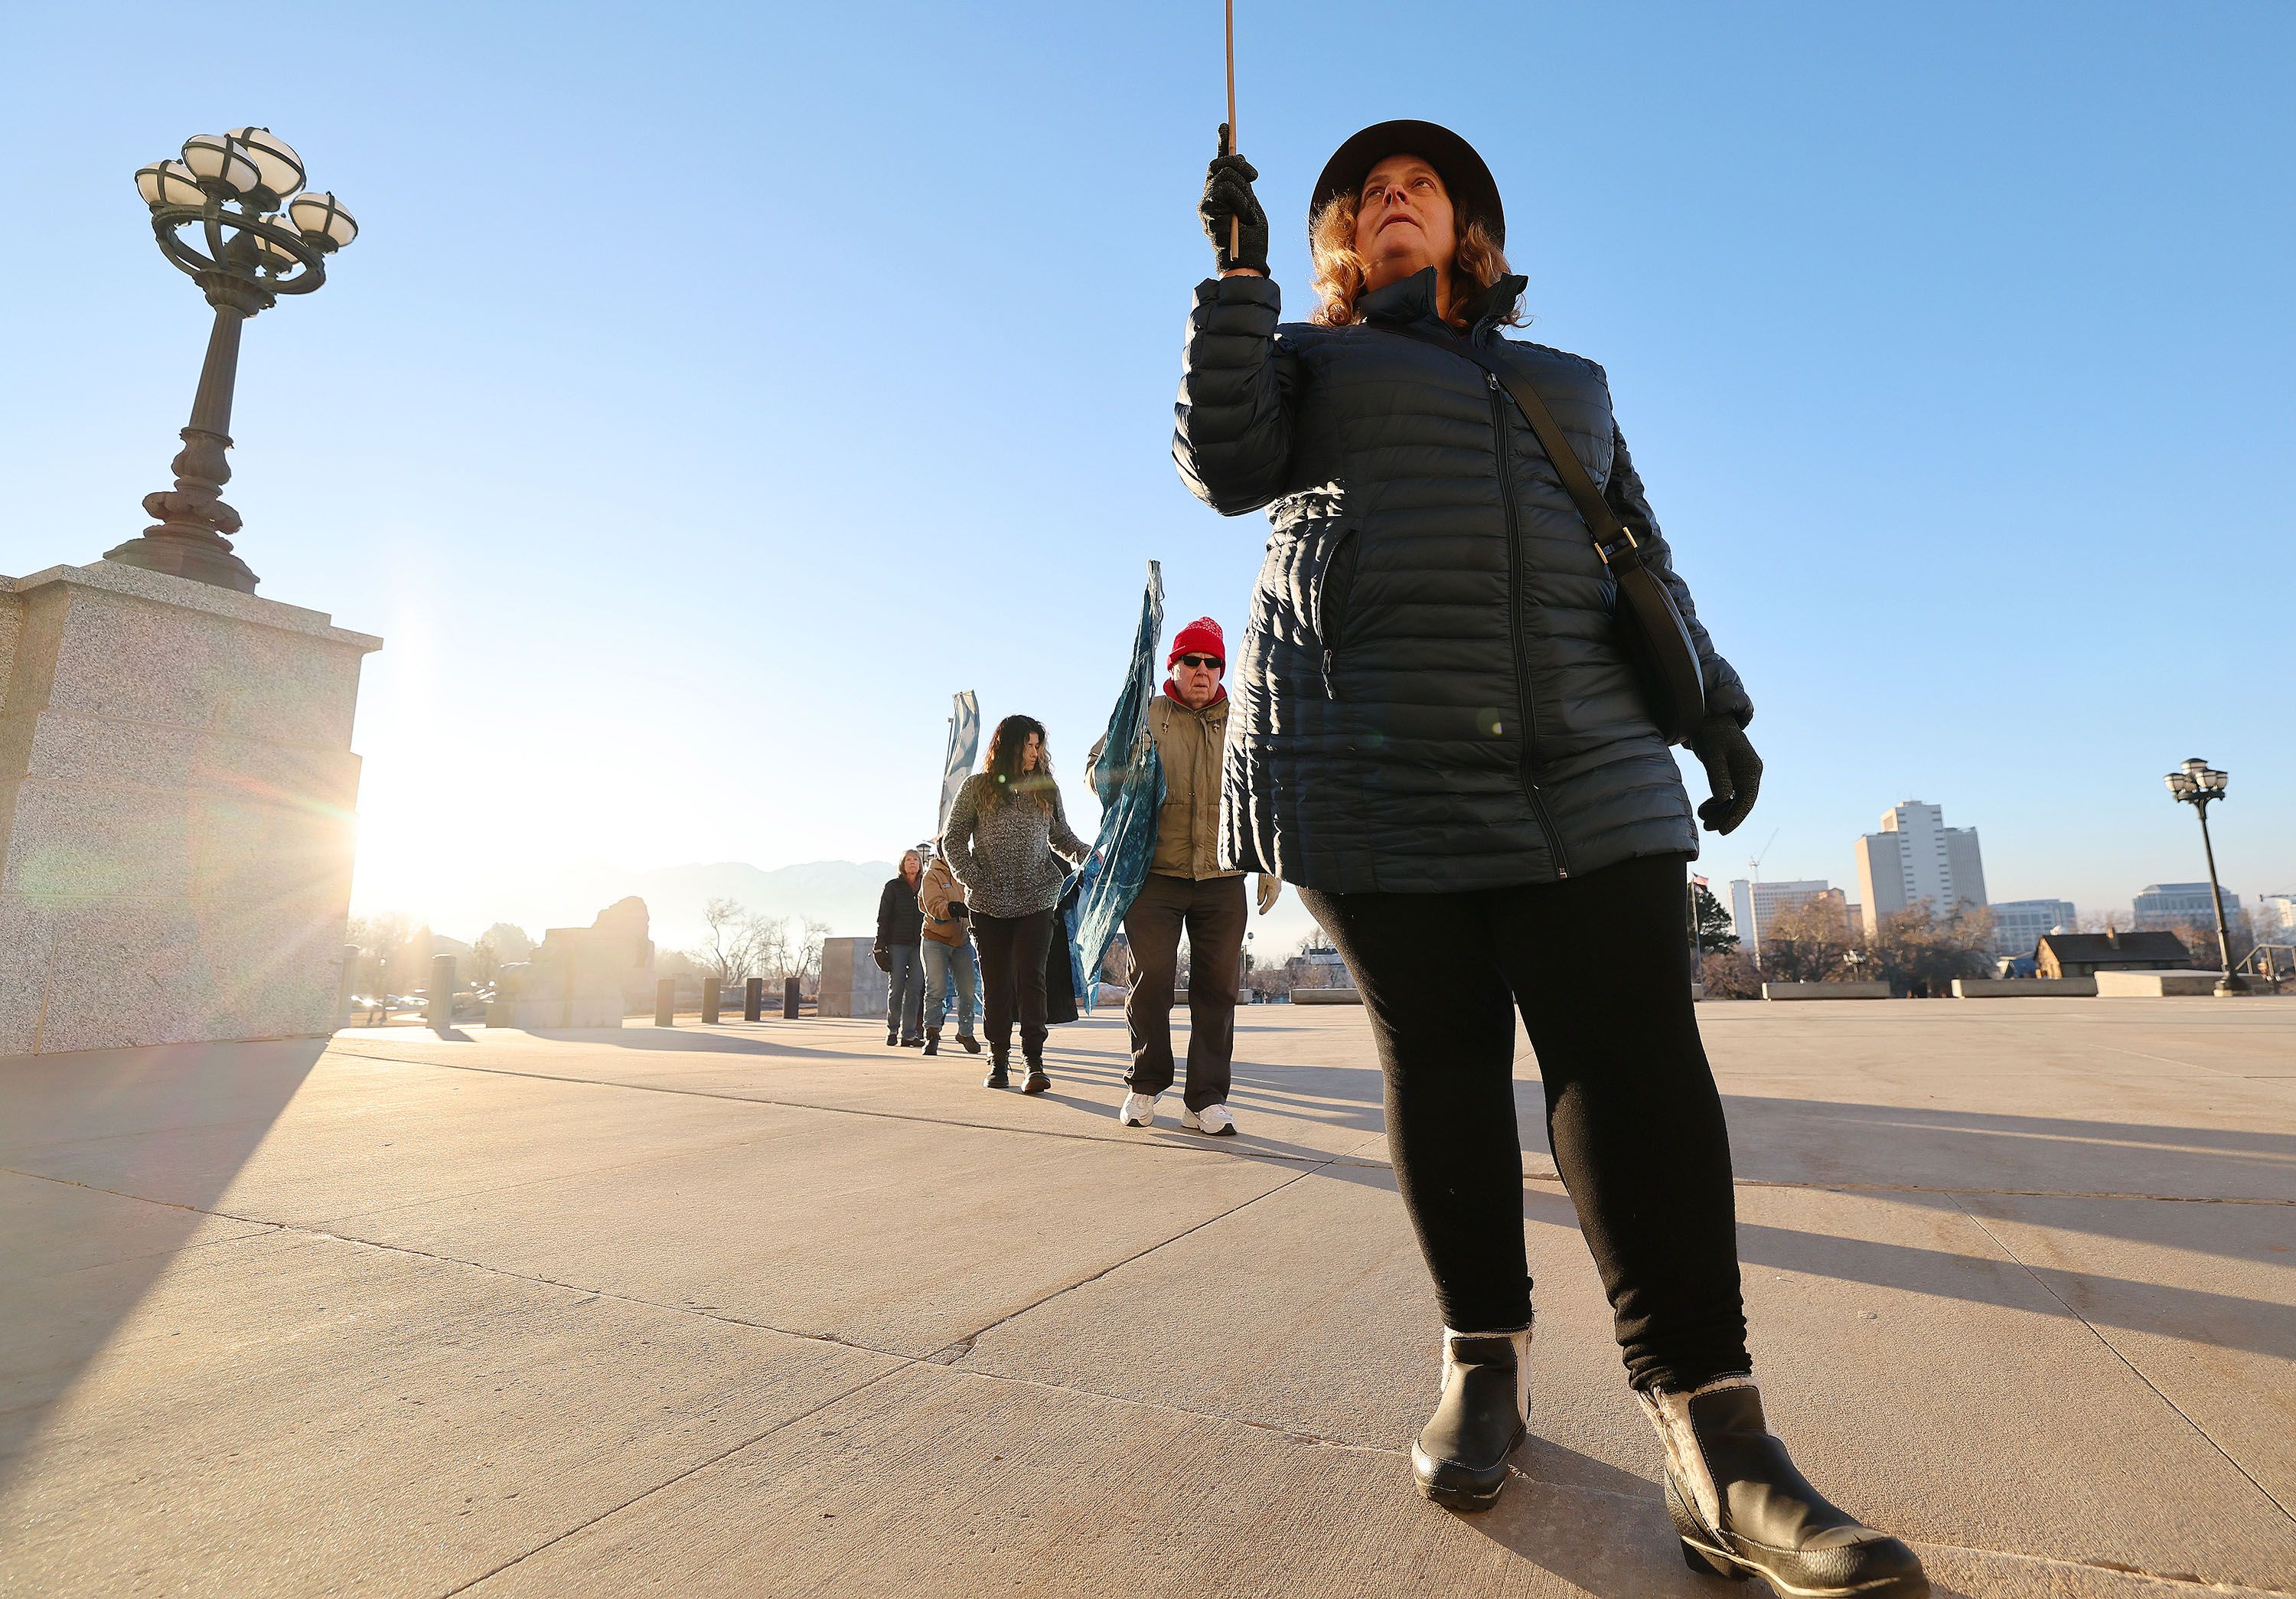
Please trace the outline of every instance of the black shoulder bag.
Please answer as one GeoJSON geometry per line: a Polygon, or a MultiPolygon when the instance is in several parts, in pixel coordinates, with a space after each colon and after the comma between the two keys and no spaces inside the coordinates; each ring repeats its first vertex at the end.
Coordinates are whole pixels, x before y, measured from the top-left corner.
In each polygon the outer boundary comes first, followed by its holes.
{"type": "Polygon", "coordinates": [[[1541,397],[1526,382],[1503,370],[1463,340],[1415,327],[1397,327],[1390,330],[1467,359],[1483,369],[1492,388],[1506,392],[1534,431],[1589,529],[1596,550],[1617,588],[1615,613],[1622,643],[1644,688],[1647,703],[1660,734],[1671,743],[1686,742],[1706,718],[1702,671],[1686,624],[1662,579],[1645,562],[1633,530],[1618,518],[1587,474],[1541,397]]]}

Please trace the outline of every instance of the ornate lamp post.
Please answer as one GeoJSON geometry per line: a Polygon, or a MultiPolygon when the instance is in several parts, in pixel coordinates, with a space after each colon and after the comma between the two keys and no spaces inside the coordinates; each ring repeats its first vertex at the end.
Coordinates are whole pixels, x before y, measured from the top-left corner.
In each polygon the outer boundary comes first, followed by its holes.
{"type": "Polygon", "coordinates": [[[2204,758],[2195,758],[2185,761],[2179,769],[2166,775],[2165,782],[2175,800],[2194,805],[2199,816],[2208,867],[2224,975],[2214,991],[2220,996],[2248,992],[2248,982],[2234,967],[2227,923],[2207,823],[2208,804],[2224,798],[2228,783],[2228,773],[2209,767],[2204,758]]]}
{"type": "Polygon", "coordinates": [[[186,140],[180,160],[157,162],[139,169],[135,177],[162,252],[201,288],[217,314],[182,450],[172,463],[175,488],[144,496],[144,510],[160,520],[138,537],[107,552],[104,558],[252,594],[258,579],[230,547],[242,519],[219,496],[231,473],[226,457],[242,324],[284,294],[310,293],[324,280],[324,258],[357,237],[357,224],[330,193],[304,192],[305,172],[299,155],[264,128],[252,127],[186,140]],[[195,243],[181,236],[196,227],[195,243]]]}

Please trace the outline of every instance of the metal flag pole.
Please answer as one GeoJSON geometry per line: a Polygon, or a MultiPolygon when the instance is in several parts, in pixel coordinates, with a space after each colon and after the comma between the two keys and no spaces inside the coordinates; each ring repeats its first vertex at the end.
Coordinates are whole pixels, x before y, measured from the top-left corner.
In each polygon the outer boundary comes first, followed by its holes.
{"type": "MultiPolygon", "coordinates": [[[[1228,129],[1227,153],[1235,153],[1239,148],[1236,119],[1234,77],[1234,0],[1225,0],[1226,20],[1226,54],[1227,125],[1228,129]]],[[[1229,258],[1232,263],[1240,252],[1240,218],[1231,216],[1229,258]]]]}

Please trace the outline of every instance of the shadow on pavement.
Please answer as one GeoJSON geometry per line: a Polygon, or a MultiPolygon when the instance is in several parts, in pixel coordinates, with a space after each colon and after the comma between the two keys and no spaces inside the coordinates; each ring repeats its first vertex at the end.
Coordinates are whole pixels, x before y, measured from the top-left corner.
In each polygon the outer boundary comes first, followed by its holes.
{"type": "Polygon", "coordinates": [[[0,1100],[9,1113],[0,1141],[0,1166],[40,1186],[30,1194],[43,1213],[29,1221],[20,1212],[0,1233],[0,1300],[7,1306],[0,1342],[0,1490],[20,1471],[49,1414],[70,1392],[232,1185],[327,1047],[325,1038],[250,1044],[193,1045],[17,1058],[0,1063],[0,1100]],[[153,1132],[186,1134],[182,1144],[164,1146],[172,1181],[189,1179],[185,1199],[163,1204],[42,1177],[44,1152],[153,1132]]]}

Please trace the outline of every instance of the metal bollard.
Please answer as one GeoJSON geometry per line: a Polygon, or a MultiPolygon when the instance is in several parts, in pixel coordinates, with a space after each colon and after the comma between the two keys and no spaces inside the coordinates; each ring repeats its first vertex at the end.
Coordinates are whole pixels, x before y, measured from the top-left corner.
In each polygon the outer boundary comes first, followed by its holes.
{"type": "Polygon", "coordinates": [[[661,978],[657,984],[655,1025],[659,1027],[669,1027],[674,1025],[675,1016],[676,983],[675,978],[661,978]]]}
{"type": "Polygon", "coordinates": [[[447,1030],[453,1026],[453,998],[455,984],[455,957],[448,954],[439,954],[432,958],[430,992],[428,997],[427,1013],[429,1023],[434,1029],[447,1030]]]}
{"type": "Polygon", "coordinates": [[[701,1022],[705,1025],[716,1025],[720,1020],[721,980],[716,977],[704,977],[701,980],[701,1022]]]}
{"type": "Polygon", "coordinates": [[[761,1020],[762,1013],[764,979],[752,976],[744,981],[743,1021],[754,1022],[761,1020]]]}
{"type": "Polygon", "coordinates": [[[793,976],[786,979],[784,984],[783,1006],[783,1015],[785,1020],[798,1020],[800,1013],[800,980],[793,976]]]}
{"type": "Polygon", "coordinates": [[[339,990],[337,998],[336,1028],[341,1028],[349,1025],[356,981],[363,951],[358,945],[347,943],[341,947],[342,964],[339,978],[339,990]]]}

